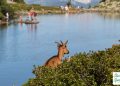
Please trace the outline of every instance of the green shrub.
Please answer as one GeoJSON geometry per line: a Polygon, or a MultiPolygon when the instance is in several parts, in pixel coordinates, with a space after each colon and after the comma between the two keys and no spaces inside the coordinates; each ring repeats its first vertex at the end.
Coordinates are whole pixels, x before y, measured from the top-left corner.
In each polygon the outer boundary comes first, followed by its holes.
{"type": "Polygon", "coordinates": [[[12,7],[9,6],[11,5],[3,5],[0,7],[1,9],[1,13],[5,16],[7,12],[9,13],[10,17],[13,17],[14,13],[14,9],[13,11],[12,7]]]}
{"type": "Polygon", "coordinates": [[[1,21],[4,16],[0,11],[0,19],[1,21]]]}
{"type": "Polygon", "coordinates": [[[6,0],[0,0],[0,6],[6,4],[6,0]]]}
{"type": "Polygon", "coordinates": [[[90,51],[89,53],[80,53],[73,56],[71,58],[70,62],[64,62],[57,68],[53,69],[41,66],[35,67],[37,66],[34,66],[33,75],[34,73],[36,77],[31,79],[22,86],[112,86],[112,72],[115,71],[120,71],[120,45],[113,45],[112,48],[107,49],[104,51],[100,51],[94,52],[90,51]]]}

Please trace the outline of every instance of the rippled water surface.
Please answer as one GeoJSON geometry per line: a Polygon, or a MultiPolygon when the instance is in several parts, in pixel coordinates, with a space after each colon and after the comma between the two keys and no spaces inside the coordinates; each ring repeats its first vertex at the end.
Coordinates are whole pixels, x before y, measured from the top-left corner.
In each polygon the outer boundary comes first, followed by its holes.
{"type": "Polygon", "coordinates": [[[38,21],[39,19],[40,23],[36,25],[30,25],[20,24],[14,23],[7,26],[0,26],[0,85],[5,86],[12,86],[13,84],[16,86],[20,86],[31,77],[35,77],[32,73],[33,65],[42,65],[48,58],[57,53],[57,48],[55,43],[53,42],[57,41],[62,40],[64,41],[67,40],[69,41],[68,46],[70,53],[69,55],[65,55],[65,57],[71,56],[75,54],[75,53],[82,52],[86,51],[87,52],[90,50],[104,50],[104,49],[112,46],[112,44],[116,44],[120,38],[120,15],[116,14],[107,14],[87,13],[82,13],[80,14],[75,14],[55,15],[42,15],[38,16],[38,21]]]}

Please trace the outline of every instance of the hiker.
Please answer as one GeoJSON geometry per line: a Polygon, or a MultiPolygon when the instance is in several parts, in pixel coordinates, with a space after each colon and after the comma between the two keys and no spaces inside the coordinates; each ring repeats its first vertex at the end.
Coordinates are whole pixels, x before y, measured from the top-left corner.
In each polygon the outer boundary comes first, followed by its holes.
{"type": "Polygon", "coordinates": [[[65,7],[65,11],[68,12],[69,12],[69,9],[67,5],[65,7]]]}
{"type": "Polygon", "coordinates": [[[19,16],[19,22],[22,23],[22,16],[19,16]]]}
{"type": "Polygon", "coordinates": [[[60,6],[61,10],[61,13],[65,12],[64,11],[64,6],[60,6]]]}
{"type": "Polygon", "coordinates": [[[36,19],[37,13],[35,12],[33,12],[33,20],[36,21],[37,21],[37,17],[36,19]]]}
{"type": "Polygon", "coordinates": [[[7,11],[6,16],[6,20],[8,23],[9,19],[9,13],[7,11]]]}
{"type": "Polygon", "coordinates": [[[28,16],[29,20],[32,20],[32,17],[33,13],[32,12],[28,12],[28,16]]]}

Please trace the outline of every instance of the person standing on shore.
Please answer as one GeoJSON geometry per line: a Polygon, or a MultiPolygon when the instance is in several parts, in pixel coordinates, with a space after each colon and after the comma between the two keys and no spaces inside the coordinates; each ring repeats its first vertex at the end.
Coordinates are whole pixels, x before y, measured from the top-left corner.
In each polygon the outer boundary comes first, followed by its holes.
{"type": "Polygon", "coordinates": [[[22,23],[23,21],[22,20],[22,16],[19,17],[19,22],[22,23]]]}
{"type": "Polygon", "coordinates": [[[68,14],[69,13],[69,9],[67,5],[65,6],[65,10],[68,14]]]}
{"type": "Polygon", "coordinates": [[[30,11],[31,17],[31,21],[37,21],[37,17],[36,19],[37,14],[34,9],[33,6],[30,11]]]}
{"type": "Polygon", "coordinates": [[[64,13],[64,6],[60,6],[61,10],[61,13],[64,13]]]}
{"type": "Polygon", "coordinates": [[[31,21],[34,19],[34,8],[32,7],[28,13],[28,15],[31,21]]]}
{"type": "Polygon", "coordinates": [[[7,11],[6,16],[6,20],[8,23],[9,19],[9,13],[7,11]]]}
{"type": "Polygon", "coordinates": [[[35,12],[33,12],[33,17],[34,21],[37,21],[37,17],[36,19],[37,13],[35,12]]]}
{"type": "Polygon", "coordinates": [[[31,14],[32,13],[28,12],[28,19],[31,20],[31,14]]]}

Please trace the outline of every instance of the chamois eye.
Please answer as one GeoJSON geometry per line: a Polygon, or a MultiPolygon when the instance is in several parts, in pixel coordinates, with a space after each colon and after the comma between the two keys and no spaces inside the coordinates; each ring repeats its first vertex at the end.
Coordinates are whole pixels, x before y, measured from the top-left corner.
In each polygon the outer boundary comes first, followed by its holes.
{"type": "Polygon", "coordinates": [[[63,49],[64,49],[68,46],[64,46],[63,49]]]}

